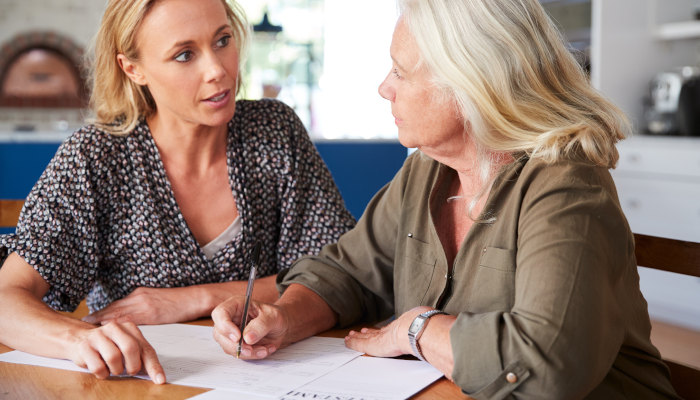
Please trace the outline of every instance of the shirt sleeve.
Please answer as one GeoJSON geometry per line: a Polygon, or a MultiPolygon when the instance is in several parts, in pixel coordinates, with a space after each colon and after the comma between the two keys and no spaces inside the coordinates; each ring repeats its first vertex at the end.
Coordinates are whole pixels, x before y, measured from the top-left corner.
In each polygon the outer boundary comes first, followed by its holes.
{"type": "Polygon", "coordinates": [[[317,254],[324,245],[337,241],[340,236],[355,225],[355,219],[346,208],[342,197],[329,171],[309,137],[301,121],[289,107],[279,103],[285,116],[285,120],[289,122],[289,154],[287,154],[288,166],[284,184],[280,185],[282,192],[278,195],[281,200],[280,211],[280,232],[277,247],[277,265],[281,268],[288,268],[295,261],[305,255],[317,254]]]}
{"type": "Polygon", "coordinates": [[[89,171],[86,158],[81,152],[75,135],[61,145],[56,154],[31,191],[26,200],[14,236],[5,241],[8,253],[16,252],[40,274],[51,287],[43,299],[50,307],[62,311],[72,311],[88,293],[95,279],[98,256],[95,250],[97,243],[95,205],[89,171]]]}
{"type": "Polygon", "coordinates": [[[545,392],[549,398],[583,398],[601,382],[610,370],[624,340],[625,318],[643,318],[642,314],[624,315],[622,296],[641,296],[629,283],[636,283],[632,241],[628,226],[617,201],[613,183],[607,173],[597,173],[593,167],[578,174],[567,174],[567,170],[557,169],[550,173],[536,173],[531,176],[523,196],[518,225],[515,278],[514,307],[508,312],[460,313],[450,332],[455,364],[453,378],[473,398],[509,398],[517,393],[517,398],[540,398],[545,392]]]}
{"type": "Polygon", "coordinates": [[[410,170],[410,158],[405,163],[394,179],[378,192],[370,201],[356,227],[344,234],[336,243],[324,247],[320,254],[303,258],[296,262],[290,270],[278,278],[280,292],[293,283],[301,284],[317,293],[339,315],[339,326],[348,326],[361,321],[379,321],[394,314],[394,283],[393,268],[400,209],[407,177],[410,170]]]}

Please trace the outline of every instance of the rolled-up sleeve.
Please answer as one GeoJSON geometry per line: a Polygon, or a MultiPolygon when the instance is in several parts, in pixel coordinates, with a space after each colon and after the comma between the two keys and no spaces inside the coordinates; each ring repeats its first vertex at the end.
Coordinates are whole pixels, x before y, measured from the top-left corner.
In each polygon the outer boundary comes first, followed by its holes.
{"type": "Polygon", "coordinates": [[[96,278],[96,267],[99,263],[98,240],[96,224],[95,194],[90,175],[87,158],[82,152],[79,136],[75,134],[60,146],[56,154],[28,196],[23,208],[16,230],[16,234],[8,236],[0,242],[8,253],[15,252],[34,268],[50,286],[49,290],[43,300],[54,309],[62,311],[73,311],[90,290],[96,278]]]}
{"type": "Polygon", "coordinates": [[[342,235],[337,243],[325,246],[318,256],[303,257],[294,264],[290,270],[283,273],[278,279],[280,292],[293,283],[302,284],[320,295],[339,316],[339,326],[346,326],[362,321],[375,321],[389,317],[394,313],[394,260],[400,210],[407,176],[410,169],[410,160],[407,161],[394,179],[378,192],[370,202],[355,228],[342,235]]]}

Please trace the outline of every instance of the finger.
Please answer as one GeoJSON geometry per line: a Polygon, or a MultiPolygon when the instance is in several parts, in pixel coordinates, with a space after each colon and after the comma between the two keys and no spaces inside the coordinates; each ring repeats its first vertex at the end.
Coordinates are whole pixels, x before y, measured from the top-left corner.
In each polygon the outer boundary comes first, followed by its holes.
{"type": "Polygon", "coordinates": [[[127,369],[131,375],[138,373],[141,369],[146,367],[141,363],[145,351],[152,351],[155,356],[155,351],[145,338],[136,324],[130,321],[115,324],[123,329],[124,335],[119,337],[124,341],[124,346],[123,350],[124,356],[127,361],[127,369]]]}
{"type": "Polygon", "coordinates": [[[222,335],[226,336],[234,332],[238,338],[239,333],[239,329],[237,325],[238,322],[241,318],[241,310],[243,306],[242,303],[246,300],[240,296],[235,296],[216,307],[212,312],[211,316],[215,327],[222,335]]]}
{"type": "Polygon", "coordinates": [[[146,372],[153,382],[157,384],[162,384],[166,382],[166,377],[163,368],[158,359],[157,354],[155,350],[149,343],[145,342],[142,351],[142,361],[146,372]]]}
{"type": "Polygon", "coordinates": [[[103,327],[107,334],[119,349],[120,356],[123,360],[126,373],[130,375],[135,375],[142,369],[141,360],[141,353],[142,343],[146,342],[137,327],[131,323],[122,323],[111,322],[103,327]]]}
{"type": "Polygon", "coordinates": [[[269,344],[252,346],[243,344],[245,345],[242,345],[241,356],[240,358],[249,360],[262,359],[266,358],[277,350],[277,346],[273,344],[269,344]]]}
{"type": "MultiPolygon", "coordinates": [[[[103,365],[106,365],[108,372],[114,375],[119,375],[123,373],[124,369],[124,365],[122,355],[117,345],[108,337],[96,331],[89,339],[89,344],[100,356],[103,365]]],[[[100,365],[95,365],[93,360],[91,360],[98,370],[97,377],[103,377],[103,371],[100,365]]],[[[92,370],[91,365],[88,361],[88,369],[92,370]]]]}
{"type": "Polygon", "coordinates": [[[94,314],[90,314],[85,316],[82,318],[82,321],[92,324],[97,324],[100,319],[99,320],[99,316],[97,316],[94,314]]]}
{"type": "Polygon", "coordinates": [[[112,322],[114,322],[120,324],[130,323],[134,324],[138,324],[138,321],[134,320],[134,318],[130,315],[122,315],[113,319],[105,319],[100,323],[104,325],[111,323],[112,322]]]}
{"type": "Polygon", "coordinates": [[[372,337],[377,336],[380,331],[381,330],[367,328],[363,328],[359,331],[353,331],[351,330],[346,337],[353,338],[365,339],[369,337],[372,337]]]}
{"type": "Polygon", "coordinates": [[[403,354],[402,350],[392,341],[388,330],[364,329],[362,331],[353,335],[349,335],[345,340],[346,347],[358,351],[374,356],[385,357],[393,357],[403,354]]]}
{"type": "Polygon", "coordinates": [[[263,312],[266,310],[259,309],[257,303],[250,306],[253,309],[251,313],[251,319],[242,333],[244,342],[250,345],[254,345],[273,331],[282,330],[281,324],[276,313],[270,312],[263,312]]]}
{"type": "Polygon", "coordinates": [[[121,316],[121,310],[117,303],[121,302],[119,300],[102,309],[92,313],[82,318],[83,321],[93,324],[104,324],[106,321],[113,320],[121,316]]]}
{"type": "MultiPolygon", "coordinates": [[[[137,373],[143,368],[154,383],[160,384],[165,383],[166,379],[164,371],[159,361],[155,350],[145,338],[139,328],[132,322],[127,322],[120,325],[135,341],[138,346],[135,353],[124,357],[129,362],[135,362],[131,365],[127,364],[127,371],[133,375],[137,373]]],[[[128,350],[131,353],[132,349],[128,350]]]]}
{"type": "Polygon", "coordinates": [[[219,325],[215,325],[214,330],[222,336],[233,342],[238,343],[241,339],[241,332],[238,326],[232,322],[228,321],[230,322],[224,323],[220,323],[219,325]]]}
{"type": "Polygon", "coordinates": [[[102,310],[95,312],[87,315],[82,318],[82,321],[92,324],[98,324],[102,323],[105,319],[105,312],[102,310]]]}
{"type": "Polygon", "coordinates": [[[232,340],[231,335],[223,335],[214,329],[213,334],[214,340],[217,342],[225,353],[231,355],[236,356],[237,352],[237,348],[238,340],[232,340]]]}
{"type": "Polygon", "coordinates": [[[255,356],[258,358],[264,358],[270,355],[276,351],[276,347],[277,346],[269,344],[271,345],[260,346],[256,346],[255,350],[254,348],[255,356]]]}
{"type": "Polygon", "coordinates": [[[364,327],[359,332],[355,331],[350,332],[346,337],[345,340],[346,347],[369,354],[372,350],[372,346],[375,346],[380,343],[384,336],[382,330],[368,328],[364,327]]]}
{"type": "Polygon", "coordinates": [[[230,343],[236,344],[240,341],[241,333],[239,329],[236,325],[231,322],[227,323],[224,322],[214,326],[214,330],[213,331],[215,340],[222,345],[230,343]]]}
{"type": "Polygon", "coordinates": [[[345,338],[345,344],[347,348],[364,353],[367,353],[367,349],[368,339],[365,337],[360,337],[357,335],[352,335],[354,336],[349,336],[345,338]]]}
{"type": "Polygon", "coordinates": [[[93,348],[87,345],[79,351],[82,360],[75,363],[78,365],[87,369],[98,379],[106,379],[109,375],[109,371],[107,366],[97,351],[93,348]]]}
{"type": "Polygon", "coordinates": [[[81,353],[80,357],[76,358],[73,359],[74,364],[81,368],[85,369],[89,369],[88,368],[85,358],[84,358],[81,353]]]}

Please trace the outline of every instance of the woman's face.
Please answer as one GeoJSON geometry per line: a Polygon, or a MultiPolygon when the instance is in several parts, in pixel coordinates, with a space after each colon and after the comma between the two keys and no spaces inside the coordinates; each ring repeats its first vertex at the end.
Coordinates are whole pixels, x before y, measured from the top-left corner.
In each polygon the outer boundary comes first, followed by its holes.
{"type": "Polygon", "coordinates": [[[400,19],[394,31],[390,51],[393,62],[392,69],[379,87],[380,95],[391,102],[392,113],[399,132],[399,140],[405,147],[417,147],[429,155],[451,153],[455,150],[461,150],[464,143],[464,125],[453,102],[448,100],[430,81],[430,74],[424,66],[416,69],[419,59],[419,50],[404,21],[400,19]]]}
{"type": "Polygon", "coordinates": [[[136,36],[140,59],[134,62],[121,55],[117,56],[122,68],[133,81],[140,85],[146,85],[156,102],[158,119],[179,125],[198,126],[218,126],[228,123],[235,111],[235,98],[239,67],[239,55],[224,7],[220,0],[163,0],[156,2],[143,21],[136,36]]]}

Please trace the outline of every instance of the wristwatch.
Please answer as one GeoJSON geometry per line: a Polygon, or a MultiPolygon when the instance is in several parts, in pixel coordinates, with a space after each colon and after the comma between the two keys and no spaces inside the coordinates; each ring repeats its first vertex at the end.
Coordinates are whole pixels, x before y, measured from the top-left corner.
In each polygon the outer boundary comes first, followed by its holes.
{"type": "Polygon", "coordinates": [[[418,342],[423,333],[428,321],[430,317],[440,314],[448,314],[440,310],[430,310],[419,315],[415,318],[409,327],[408,332],[408,336],[409,342],[412,348],[414,355],[420,359],[426,361],[422,354],[418,342]]]}

